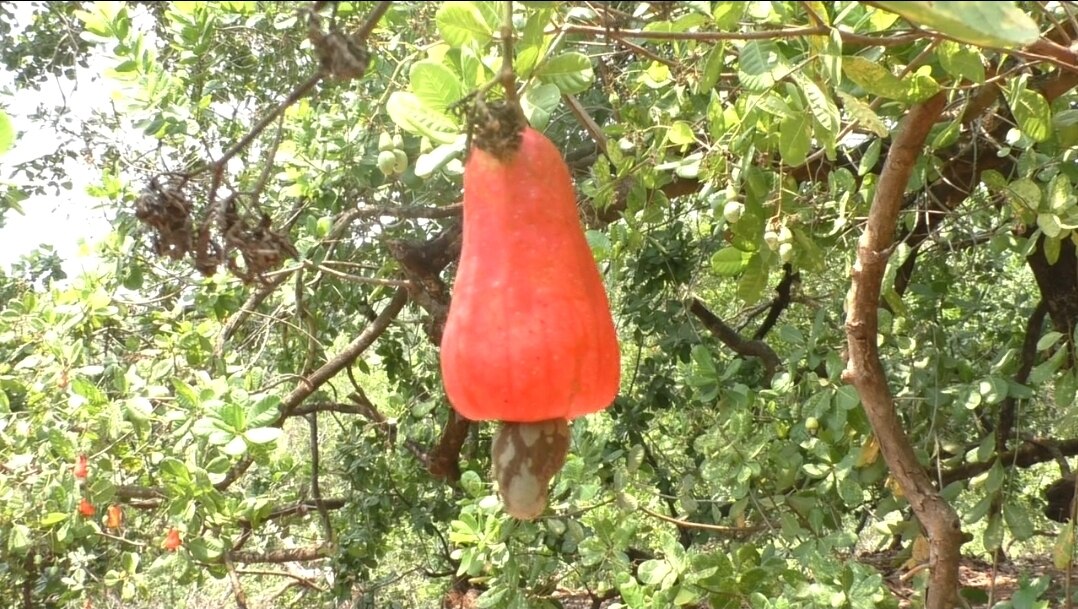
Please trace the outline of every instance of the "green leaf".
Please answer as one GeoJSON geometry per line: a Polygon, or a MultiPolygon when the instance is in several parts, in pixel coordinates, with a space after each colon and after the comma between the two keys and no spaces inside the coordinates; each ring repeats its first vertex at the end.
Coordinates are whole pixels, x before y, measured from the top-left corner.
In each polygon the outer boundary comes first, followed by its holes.
{"type": "Polygon", "coordinates": [[[895,100],[906,101],[909,96],[909,88],[906,82],[895,76],[886,68],[878,63],[859,56],[849,56],[844,59],[843,66],[843,71],[845,75],[870,94],[895,100]]]}
{"type": "Polygon", "coordinates": [[[717,275],[725,277],[731,277],[740,274],[747,264],[752,254],[744,252],[734,247],[726,247],[713,254],[711,261],[712,269],[717,275]]]}
{"type": "Polygon", "coordinates": [[[1047,190],[1047,202],[1050,209],[1057,214],[1062,215],[1066,214],[1075,204],[1078,199],[1075,194],[1075,191],[1068,176],[1064,173],[1060,173],[1055,176],[1050,183],[1047,190]]]}
{"type": "Polygon", "coordinates": [[[1046,261],[1051,265],[1054,265],[1059,259],[1061,251],[1061,238],[1046,237],[1043,242],[1043,247],[1046,261]]]}
{"type": "Polygon", "coordinates": [[[11,121],[8,115],[2,110],[0,110],[0,155],[5,153],[14,145],[15,132],[11,121]]]}
{"type": "Polygon", "coordinates": [[[219,559],[224,549],[223,544],[219,539],[200,537],[191,540],[185,545],[195,560],[206,562],[213,561],[219,559]]]}
{"type": "Polygon", "coordinates": [[[1050,331],[1040,338],[1037,342],[1036,347],[1037,351],[1043,351],[1048,349],[1055,345],[1063,336],[1062,333],[1055,331],[1050,331]]]}
{"type": "Polygon", "coordinates": [[[983,535],[983,546],[986,551],[992,552],[1002,546],[1004,532],[1002,519],[998,513],[989,516],[988,523],[983,535]]]}
{"type": "Polygon", "coordinates": [[[270,424],[277,420],[281,401],[279,397],[275,395],[267,395],[250,406],[246,416],[248,427],[262,427],[270,424]]]}
{"type": "Polygon", "coordinates": [[[1036,211],[1039,207],[1041,198],[1041,191],[1039,186],[1035,182],[1028,178],[1020,178],[1009,184],[1005,194],[1012,203],[1016,204],[1028,209],[1036,211]]]}
{"type": "Polygon", "coordinates": [[[1008,98],[1008,102],[1021,131],[1036,142],[1043,142],[1050,136],[1051,132],[1052,119],[1051,110],[1048,103],[1042,95],[1036,91],[1026,88],[1024,83],[1019,83],[1012,90],[1008,98]]]}
{"type": "Polygon", "coordinates": [[[1072,372],[1061,375],[1056,381],[1054,393],[1055,404],[1074,404],[1078,393],[1078,371],[1070,371],[1072,372]]]}
{"type": "Polygon", "coordinates": [[[812,133],[809,113],[799,113],[784,118],[780,123],[778,136],[779,140],[778,148],[784,164],[791,166],[798,166],[804,163],[811,148],[812,133]]]}
{"type": "Polygon", "coordinates": [[[1059,217],[1052,213],[1039,213],[1037,216],[1037,224],[1047,237],[1052,238],[1058,238],[1062,231],[1061,223],[1059,217]]]}
{"type": "Polygon", "coordinates": [[[215,414],[228,427],[238,432],[247,428],[247,413],[246,408],[238,404],[229,402],[222,405],[215,414]]]}
{"type": "Polygon", "coordinates": [[[663,581],[671,572],[671,566],[666,560],[658,559],[652,559],[641,563],[638,570],[638,578],[641,583],[651,586],[659,586],[663,581]]]}
{"type": "Polygon", "coordinates": [[[259,427],[247,430],[244,434],[244,438],[250,443],[258,445],[270,443],[276,441],[283,433],[282,429],[275,427],[259,427]]]}
{"type": "Polygon", "coordinates": [[[414,93],[397,91],[392,94],[386,104],[387,111],[391,119],[405,131],[430,138],[434,143],[447,144],[454,142],[460,133],[460,128],[454,120],[448,116],[425,106],[414,93]]]}
{"type": "Polygon", "coordinates": [[[41,518],[40,522],[40,526],[45,527],[49,527],[68,520],[70,514],[59,512],[50,512],[41,518]]]}
{"type": "Polygon", "coordinates": [[[691,124],[684,121],[675,121],[667,130],[667,136],[670,142],[677,146],[681,146],[691,144],[696,141],[691,124]]]}
{"type": "Polygon", "coordinates": [[[450,69],[443,64],[431,61],[420,61],[413,65],[410,71],[409,78],[411,90],[422,104],[426,107],[439,112],[443,112],[451,105],[459,101],[463,96],[458,76],[450,69]]]}
{"type": "Polygon", "coordinates": [[[724,44],[715,44],[709,53],[705,61],[698,85],[698,93],[701,93],[712,90],[718,82],[725,64],[726,49],[724,44]]]}
{"type": "Polygon", "coordinates": [[[243,436],[236,436],[221,448],[222,451],[226,454],[234,457],[243,455],[247,450],[247,443],[243,436]]]}
{"type": "Polygon", "coordinates": [[[764,91],[774,86],[776,82],[788,75],[791,69],[787,60],[780,52],[775,42],[763,40],[764,41],[750,41],[742,47],[738,60],[738,73],[739,81],[748,89],[752,91],[764,91]]]}
{"type": "Polygon", "coordinates": [[[950,2],[916,1],[888,1],[875,2],[877,6],[900,15],[913,23],[931,28],[958,40],[983,47],[1017,48],[1030,44],[1041,36],[1037,23],[1024,12],[1016,7],[1014,2],[990,1],[950,2]]]}
{"type": "Polygon", "coordinates": [[[585,55],[576,51],[555,56],[540,66],[537,75],[543,82],[556,85],[563,94],[575,94],[585,91],[591,86],[594,79],[594,74],[590,59],[585,55]]]}
{"type": "Polygon", "coordinates": [[[1052,554],[1053,565],[1060,570],[1066,569],[1071,563],[1073,557],[1074,547],[1075,523],[1071,521],[1061,528],[1053,545],[1052,554]]]}
{"type": "Polygon", "coordinates": [[[906,83],[908,91],[907,96],[907,101],[916,103],[925,101],[938,93],[942,89],[937,81],[931,77],[931,66],[923,66],[914,73],[906,76],[902,81],[906,83]]]}
{"type": "Polygon", "coordinates": [[[796,74],[795,79],[805,96],[813,116],[822,128],[836,134],[840,126],[839,112],[831,97],[812,80],[800,74],[796,74]]]}
{"type": "Polygon", "coordinates": [[[7,546],[9,551],[14,554],[21,555],[30,545],[30,529],[26,526],[22,524],[16,524],[8,531],[7,538],[7,546]]]}
{"type": "Polygon", "coordinates": [[[755,303],[759,299],[767,285],[768,275],[763,257],[759,251],[753,254],[745,268],[745,272],[738,283],[738,296],[747,304],[755,303]]]}
{"type": "MultiPolygon", "coordinates": [[[[414,171],[417,176],[422,178],[429,176],[439,169],[445,166],[452,160],[461,156],[464,151],[465,142],[465,138],[462,134],[453,144],[441,144],[429,152],[419,156],[416,161],[414,171]]],[[[530,121],[537,128],[534,121],[530,121]]]]}
{"type": "Polygon", "coordinates": [[[1003,514],[1008,528],[1017,541],[1024,541],[1031,538],[1034,534],[1034,529],[1028,515],[1028,511],[1017,505],[1010,503],[1003,505],[1003,514]]]}
{"type": "Polygon", "coordinates": [[[978,84],[983,83],[985,76],[984,66],[981,61],[981,54],[968,46],[944,39],[937,48],[937,53],[942,67],[953,76],[959,79],[963,78],[978,84]]]}
{"type": "Polygon", "coordinates": [[[888,128],[870,105],[850,94],[836,89],[836,93],[843,103],[843,107],[850,116],[862,126],[869,130],[877,136],[883,138],[889,136],[890,132],[888,128]]]}
{"type": "Polygon", "coordinates": [[[561,92],[558,86],[552,83],[529,87],[521,97],[521,106],[529,123],[537,130],[542,130],[549,122],[551,116],[561,101],[561,92]]]}
{"type": "Polygon", "coordinates": [[[436,16],[436,21],[439,32],[446,43],[453,47],[461,47],[473,42],[483,46],[492,39],[492,30],[478,7],[472,2],[446,2],[440,7],[436,16]]]}

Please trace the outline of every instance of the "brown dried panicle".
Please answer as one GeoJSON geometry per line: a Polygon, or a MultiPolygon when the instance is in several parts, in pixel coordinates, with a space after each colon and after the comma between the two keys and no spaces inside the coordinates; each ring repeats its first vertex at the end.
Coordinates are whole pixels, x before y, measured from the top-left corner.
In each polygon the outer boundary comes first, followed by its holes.
{"type": "Polygon", "coordinates": [[[233,274],[247,282],[257,279],[261,279],[266,272],[279,268],[286,258],[296,258],[299,254],[289,239],[272,228],[272,220],[267,214],[262,213],[257,223],[253,223],[249,217],[240,216],[236,211],[235,198],[230,198],[225,205],[226,210],[219,225],[222,234],[229,267],[233,274]],[[238,252],[243,258],[243,269],[239,266],[233,253],[238,252]]]}
{"type": "Polygon", "coordinates": [[[155,253],[176,260],[182,259],[192,248],[192,225],[191,216],[192,206],[184,190],[187,181],[173,176],[163,184],[154,176],[136,201],[135,214],[139,220],[150,227],[154,232],[152,239],[155,253]]]}
{"type": "Polygon", "coordinates": [[[322,3],[317,3],[310,13],[308,36],[320,61],[322,71],[333,78],[344,81],[360,78],[365,74],[370,62],[370,55],[363,43],[363,39],[357,36],[350,36],[342,33],[333,26],[327,33],[322,30],[322,18],[316,12],[322,3]]]}
{"type": "Polygon", "coordinates": [[[179,261],[189,254],[195,268],[204,276],[212,276],[221,264],[225,264],[232,274],[247,283],[264,280],[265,273],[279,268],[287,257],[296,258],[298,253],[288,237],[273,228],[271,217],[256,206],[245,213],[238,208],[236,194],[215,202],[211,207],[202,211],[197,231],[193,228],[196,214],[186,189],[189,182],[187,177],[171,176],[163,180],[156,175],[136,202],[135,216],[153,231],[153,243],[155,254],[179,261]],[[237,255],[242,258],[242,265],[237,259],[237,255]]]}

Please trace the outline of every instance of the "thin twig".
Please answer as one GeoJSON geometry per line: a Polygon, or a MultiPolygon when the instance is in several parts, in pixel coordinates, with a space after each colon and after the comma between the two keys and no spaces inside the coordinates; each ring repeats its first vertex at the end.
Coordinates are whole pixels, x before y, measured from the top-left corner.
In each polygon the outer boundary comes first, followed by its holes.
{"type": "Polygon", "coordinates": [[[328,511],[324,504],[321,493],[319,476],[320,462],[318,427],[317,421],[318,413],[313,411],[307,418],[310,429],[311,478],[311,494],[320,515],[327,540],[332,544],[335,538],[334,532],[328,511]]]}
{"type": "Polygon", "coordinates": [[[309,260],[304,262],[303,267],[316,269],[321,272],[354,282],[378,286],[399,287],[408,288],[414,286],[413,282],[406,280],[400,280],[366,277],[332,269],[323,264],[319,264],[309,260]]]}
{"type": "MultiPolygon", "coordinates": [[[[810,27],[744,32],[681,32],[630,30],[583,25],[564,25],[559,31],[569,34],[579,34],[602,35],[612,39],[633,38],[659,40],[716,41],[741,40],[767,40],[783,38],[799,38],[809,36],[828,36],[833,29],[828,27],[810,27]]],[[[882,37],[867,36],[838,30],[843,42],[848,44],[890,47],[908,44],[923,37],[922,32],[882,37]]]]}
{"type": "Polygon", "coordinates": [[[665,522],[676,525],[680,528],[703,530],[726,535],[747,535],[764,530],[765,527],[758,525],[747,527],[741,527],[718,525],[688,521],[681,519],[671,517],[651,510],[640,505],[639,511],[665,522]]]}
{"type": "Polygon", "coordinates": [[[248,609],[246,595],[242,587],[240,579],[233,562],[228,552],[224,552],[222,556],[224,564],[228,573],[237,607],[240,609],[248,609]]]}

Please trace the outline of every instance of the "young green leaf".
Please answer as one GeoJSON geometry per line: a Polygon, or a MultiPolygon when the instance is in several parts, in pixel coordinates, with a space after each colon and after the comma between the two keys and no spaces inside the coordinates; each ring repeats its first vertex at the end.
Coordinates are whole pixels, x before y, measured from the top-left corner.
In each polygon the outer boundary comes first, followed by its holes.
{"type": "Polygon", "coordinates": [[[2,110],[0,110],[0,155],[4,154],[13,146],[15,135],[12,123],[8,115],[2,110]]]}
{"type": "Polygon", "coordinates": [[[490,41],[492,37],[492,30],[480,9],[472,2],[446,2],[440,7],[436,16],[436,21],[439,32],[446,43],[453,47],[459,47],[474,43],[482,45],[490,41]]]}
{"type": "Polygon", "coordinates": [[[463,96],[458,76],[451,70],[443,64],[431,61],[420,61],[413,65],[409,74],[410,87],[412,91],[423,105],[438,112],[444,112],[451,105],[459,101],[463,96]]]}
{"type": "Polygon", "coordinates": [[[391,119],[403,129],[409,132],[425,136],[438,143],[447,144],[453,142],[460,132],[460,128],[454,120],[447,115],[425,106],[415,94],[409,92],[397,91],[392,94],[386,104],[387,111],[391,119]]]}
{"type": "Polygon", "coordinates": [[[544,82],[556,85],[563,94],[574,94],[583,92],[590,87],[594,79],[594,75],[590,59],[584,54],[577,52],[571,52],[555,56],[540,66],[536,75],[544,82]]]}

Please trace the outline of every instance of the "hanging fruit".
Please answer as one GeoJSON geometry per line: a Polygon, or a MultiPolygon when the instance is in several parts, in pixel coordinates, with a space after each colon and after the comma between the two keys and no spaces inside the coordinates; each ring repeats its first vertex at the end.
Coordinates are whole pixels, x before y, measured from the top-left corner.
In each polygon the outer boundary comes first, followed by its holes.
{"type": "Polygon", "coordinates": [[[111,529],[121,529],[123,516],[122,515],[122,509],[119,505],[113,504],[108,507],[106,519],[106,528],[111,529]]]}
{"type": "Polygon", "coordinates": [[[76,461],[73,469],[74,477],[79,480],[83,480],[87,478],[88,474],[88,457],[84,454],[80,454],[76,457],[76,461]]]}
{"type": "Polygon", "coordinates": [[[168,551],[176,551],[182,544],[179,532],[176,528],[170,528],[165,539],[162,543],[162,548],[168,551]]]}
{"type": "Polygon", "coordinates": [[[442,381],[453,407],[466,419],[504,421],[494,440],[492,465],[507,512],[520,519],[537,517],[546,505],[548,482],[564,463],[569,444],[568,420],[606,408],[616,396],[620,379],[620,353],[606,292],[580,223],[571,175],[560,153],[550,140],[526,124],[518,106],[511,104],[484,106],[491,114],[474,126],[473,145],[465,166],[462,250],[441,350],[442,381]]]}
{"type": "Polygon", "coordinates": [[[81,498],[78,507],[78,512],[83,516],[88,518],[93,516],[96,512],[94,505],[86,498],[81,498]]]}

